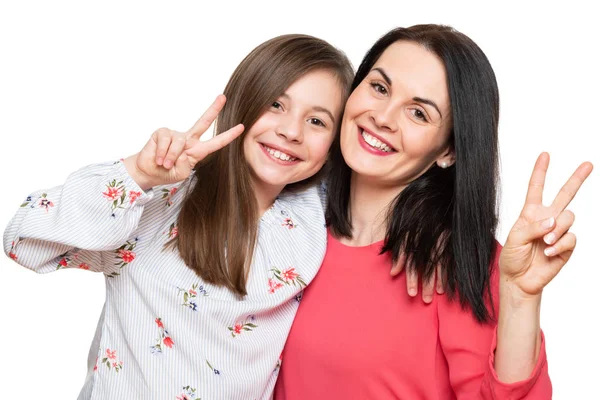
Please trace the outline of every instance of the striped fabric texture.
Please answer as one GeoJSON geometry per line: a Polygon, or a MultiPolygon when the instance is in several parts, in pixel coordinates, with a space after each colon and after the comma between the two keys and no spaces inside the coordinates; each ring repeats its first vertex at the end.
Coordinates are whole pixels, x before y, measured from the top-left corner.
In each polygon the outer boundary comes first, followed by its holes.
{"type": "Polygon", "coordinates": [[[313,279],[324,257],[327,236],[320,188],[312,187],[296,193],[282,193],[259,222],[258,239],[247,285],[248,295],[241,299],[224,288],[205,283],[184,264],[176,250],[165,249],[165,243],[178,235],[176,221],[182,200],[193,183],[193,178],[174,185],[156,187],[144,193],[129,175],[121,161],[84,167],[72,174],[62,186],[35,192],[26,198],[4,233],[4,251],[18,263],[38,273],[45,273],[67,268],[78,268],[103,273],[106,281],[106,300],[90,350],[87,375],[79,399],[254,399],[271,399],[281,360],[280,356],[299,303],[303,287],[313,279]]]}

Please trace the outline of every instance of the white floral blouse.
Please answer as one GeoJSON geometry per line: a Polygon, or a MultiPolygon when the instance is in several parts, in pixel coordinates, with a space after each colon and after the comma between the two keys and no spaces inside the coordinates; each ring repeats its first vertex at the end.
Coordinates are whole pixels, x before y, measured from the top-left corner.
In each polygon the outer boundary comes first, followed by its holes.
{"type": "Polygon", "coordinates": [[[64,185],[29,195],[4,232],[4,251],[18,263],[39,273],[44,273],[67,268],[77,268],[104,273],[106,283],[106,301],[90,351],[87,377],[78,399],[245,399],[271,399],[280,363],[280,355],[297,309],[303,287],[310,282],[318,271],[326,249],[326,231],[320,189],[312,187],[298,193],[281,194],[271,209],[264,214],[259,223],[258,238],[247,286],[248,295],[241,299],[227,290],[204,282],[184,264],[177,251],[164,250],[164,244],[178,234],[176,222],[181,201],[193,178],[178,184],[159,187],[143,192],[128,174],[121,161],[85,167],[71,175],[64,185]]]}

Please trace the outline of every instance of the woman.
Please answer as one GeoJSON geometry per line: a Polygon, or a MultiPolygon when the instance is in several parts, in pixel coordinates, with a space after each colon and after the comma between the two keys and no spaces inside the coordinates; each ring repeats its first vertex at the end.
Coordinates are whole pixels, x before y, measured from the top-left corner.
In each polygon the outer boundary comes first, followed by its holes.
{"type": "Polygon", "coordinates": [[[573,212],[564,210],[592,169],[589,162],[581,165],[549,208],[541,204],[548,154],[541,154],[534,169],[525,206],[502,250],[494,238],[496,228],[498,93],[494,73],[485,55],[468,37],[446,26],[423,25],[392,30],[375,43],[360,65],[343,116],[340,140],[333,144],[328,190],[327,217],[330,229],[326,259],[310,287],[306,289],[283,354],[283,363],[276,389],[276,399],[394,399],[551,398],[551,385],[548,375],[543,336],[538,325],[542,289],[569,259],[575,245],[575,236],[567,231],[573,222],[573,212]],[[431,280],[437,265],[441,266],[447,296],[435,296],[427,305],[405,294],[406,274],[393,279],[387,270],[390,260],[403,262],[426,282],[431,280]]]}
{"type": "Polygon", "coordinates": [[[223,93],[210,108],[186,134],[163,129],[157,130],[139,153],[120,161],[86,167],[72,174],[62,186],[30,194],[4,232],[4,251],[16,262],[41,274],[65,268],[89,269],[106,275],[106,302],[90,352],[87,378],[79,399],[189,398],[271,398],[278,360],[298,304],[296,298],[302,288],[313,279],[324,255],[326,235],[321,197],[310,179],[321,170],[336,132],[353,73],[346,56],[321,39],[302,35],[286,35],[267,41],[252,51],[236,69],[223,93]],[[218,115],[215,138],[203,143],[198,139],[218,115]]]}

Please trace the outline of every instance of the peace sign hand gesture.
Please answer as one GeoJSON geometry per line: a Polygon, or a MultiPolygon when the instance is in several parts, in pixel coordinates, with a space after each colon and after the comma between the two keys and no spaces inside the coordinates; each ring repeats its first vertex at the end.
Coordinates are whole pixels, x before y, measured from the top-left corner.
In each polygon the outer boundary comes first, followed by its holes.
{"type": "Polygon", "coordinates": [[[199,141],[201,137],[217,117],[226,102],[225,95],[219,95],[209,108],[188,132],[178,132],[165,128],[161,128],[154,132],[142,150],[138,153],[125,159],[124,163],[129,173],[143,190],[156,186],[178,182],[188,178],[196,164],[210,154],[228,145],[243,132],[244,128],[241,124],[237,125],[207,141],[199,141]]]}
{"type": "Polygon", "coordinates": [[[506,243],[502,250],[499,261],[501,282],[511,282],[515,288],[520,289],[520,295],[527,297],[539,296],[546,285],[556,276],[569,259],[576,245],[576,236],[569,230],[574,221],[574,214],[570,211],[565,209],[574,197],[585,180],[590,174],[593,168],[592,164],[588,162],[581,164],[561,189],[550,206],[543,206],[542,197],[546,174],[549,163],[549,157],[548,153],[542,153],[537,160],[530,181],[525,204],[519,217],[509,233],[506,243]]]}

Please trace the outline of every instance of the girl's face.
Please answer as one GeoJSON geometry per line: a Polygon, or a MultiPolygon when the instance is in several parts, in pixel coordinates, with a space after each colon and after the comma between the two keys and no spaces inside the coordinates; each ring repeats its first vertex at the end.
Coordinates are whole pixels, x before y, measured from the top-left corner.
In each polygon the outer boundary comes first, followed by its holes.
{"type": "Polygon", "coordinates": [[[288,184],[306,179],[317,173],[325,162],[339,122],[335,120],[342,110],[342,93],[340,85],[333,73],[323,70],[316,70],[305,75],[293,83],[269,108],[248,131],[243,140],[245,158],[249,165],[255,189],[279,192],[288,184]]]}
{"type": "Polygon", "coordinates": [[[347,101],[341,128],[341,148],[344,159],[357,176],[367,177],[372,183],[403,187],[427,171],[434,163],[451,165],[455,159],[448,143],[451,129],[451,112],[445,68],[440,59],[420,45],[407,41],[398,41],[386,49],[365,78],[353,92],[347,101]]]}

